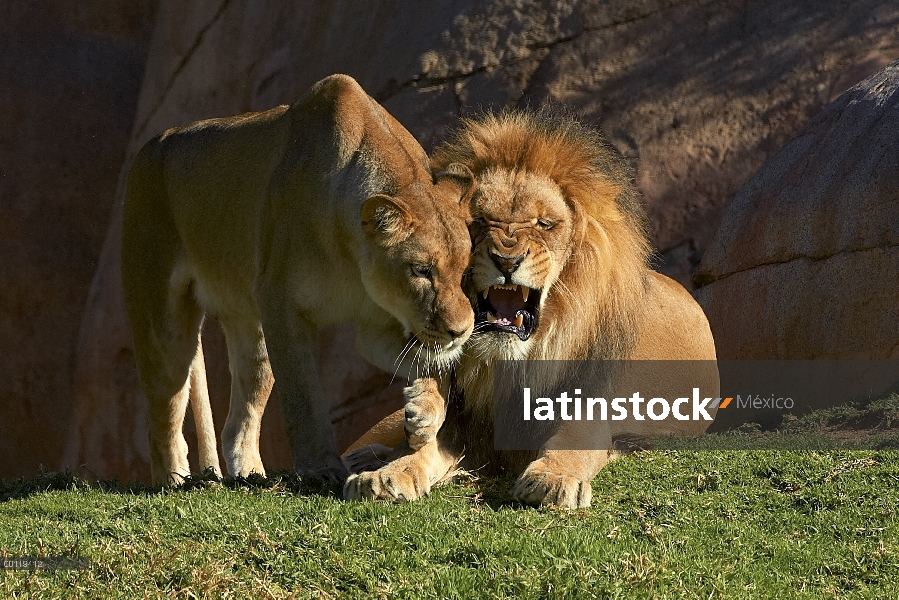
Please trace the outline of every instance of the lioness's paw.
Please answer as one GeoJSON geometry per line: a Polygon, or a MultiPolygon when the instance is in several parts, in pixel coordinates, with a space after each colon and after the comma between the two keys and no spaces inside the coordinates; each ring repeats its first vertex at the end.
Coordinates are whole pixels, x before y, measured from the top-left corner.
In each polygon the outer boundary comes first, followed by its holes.
{"type": "Polygon", "coordinates": [[[571,508],[585,508],[590,506],[592,495],[591,482],[571,476],[558,474],[543,470],[536,468],[529,467],[519,477],[513,486],[512,493],[513,498],[523,503],[534,506],[551,504],[571,508]]]}
{"type": "Polygon", "coordinates": [[[406,401],[404,414],[405,420],[404,427],[408,444],[411,449],[416,450],[435,440],[438,432],[445,418],[445,401],[440,392],[436,381],[430,378],[419,378],[402,391],[406,401]]]}
{"type": "Polygon", "coordinates": [[[367,471],[374,471],[383,467],[388,463],[387,459],[393,449],[381,444],[371,444],[360,447],[346,454],[343,458],[345,464],[351,473],[361,473],[367,471]]]}
{"type": "Polygon", "coordinates": [[[344,487],[344,499],[349,500],[379,500],[401,502],[412,501],[420,498],[428,494],[430,490],[430,485],[426,477],[416,469],[393,469],[389,466],[376,471],[350,475],[344,487]]]}

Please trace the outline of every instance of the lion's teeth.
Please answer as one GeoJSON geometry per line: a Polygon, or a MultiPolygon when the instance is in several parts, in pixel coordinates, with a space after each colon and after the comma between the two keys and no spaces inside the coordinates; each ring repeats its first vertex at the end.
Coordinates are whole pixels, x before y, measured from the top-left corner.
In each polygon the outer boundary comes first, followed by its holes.
{"type": "Polygon", "coordinates": [[[523,323],[523,316],[524,315],[520,314],[514,319],[513,323],[516,328],[521,328],[523,323]]]}
{"type": "Polygon", "coordinates": [[[530,290],[531,289],[526,286],[522,286],[521,289],[522,294],[523,302],[527,302],[530,290]]]}
{"type": "Polygon", "coordinates": [[[493,314],[488,312],[487,315],[487,321],[490,323],[494,323],[497,319],[493,314]]]}
{"type": "Polygon", "coordinates": [[[485,301],[488,297],[489,289],[491,288],[487,287],[489,288],[485,288],[482,293],[483,299],[485,299],[485,301]]]}
{"type": "Polygon", "coordinates": [[[518,285],[516,284],[511,286],[512,291],[517,291],[518,289],[518,285]]]}

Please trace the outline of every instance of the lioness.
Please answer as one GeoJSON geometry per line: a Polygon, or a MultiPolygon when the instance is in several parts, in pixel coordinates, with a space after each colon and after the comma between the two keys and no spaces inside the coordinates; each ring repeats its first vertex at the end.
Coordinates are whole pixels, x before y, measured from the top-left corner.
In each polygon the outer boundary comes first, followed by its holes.
{"type": "Polygon", "coordinates": [[[406,438],[403,442],[403,411],[388,417],[356,443],[346,459],[358,471],[389,462],[384,467],[349,477],[344,497],[412,500],[428,492],[462,458],[462,466],[520,473],[511,495],[528,504],[550,503],[572,507],[587,507],[591,500],[591,480],[612,457],[613,435],[700,434],[709,423],[693,421],[627,422],[628,432],[604,424],[586,432],[596,437],[592,450],[575,450],[586,429],[565,421],[537,453],[493,450],[493,360],[708,360],[686,380],[665,382],[675,388],[698,385],[709,394],[717,394],[719,386],[713,338],[705,315],[683,286],[649,268],[644,212],[627,163],[600,133],[567,116],[544,112],[509,112],[464,122],[453,140],[438,149],[431,162],[439,166],[461,161],[474,172],[478,186],[473,198],[471,234],[475,243],[467,292],[477,315],[475,329],[456,368],[455,387],[464,393],[462,406],[445,408],[449,382],[421,379],[407,389],[406,438]],[[399,444],[391,453],[384,446],[399,444]]]}
{"type": "Polygon", "coordinates": [[[440,174],[432,175],[426,153],[410,134],[347,75],[335,75],[318,82],[298,104],[229,118],[203,121],[162,133],[141,149],[130,171],[123,223],[122,276],[140,381],[149,403],[149,432],[153,482],[164,483],[189,473],[187,447],[181,430],[189,395],[200,417],[200,467],[219,469],[214,433],[211,429],[200,330],[205,313],[217,317],[225,331],[232,379],[230,408],[223,434],[225,462],[230,475],[265,474],[258,448],[260,422],[274,379],[278,382],[295,469],[300,473],[342,482],[348,473],[338,452],[316,368],[316,331],[320,325],[355,320],[359,352],[374,364],[393,371],[406,343],[425,346],[429,359],[445,365],[455,359],[473,329],[473,311],[460,287],[471,249],[466,220],[471,174],[463,165],[448,165],[440,174]]]}

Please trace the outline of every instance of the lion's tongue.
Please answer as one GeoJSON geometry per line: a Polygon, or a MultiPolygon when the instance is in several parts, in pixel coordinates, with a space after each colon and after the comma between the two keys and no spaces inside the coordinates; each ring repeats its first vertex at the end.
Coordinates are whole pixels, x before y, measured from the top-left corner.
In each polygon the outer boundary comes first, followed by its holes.
{"type": "Polygon", "coordinates": [[[492,288],[489,293],[489,300],[494,310],[497,321],[506,321],[505,325],[515,320],[518,312],[526,307],[522,299],[522,295],[520,291],[512,290],[507,290],[492,288]]]}

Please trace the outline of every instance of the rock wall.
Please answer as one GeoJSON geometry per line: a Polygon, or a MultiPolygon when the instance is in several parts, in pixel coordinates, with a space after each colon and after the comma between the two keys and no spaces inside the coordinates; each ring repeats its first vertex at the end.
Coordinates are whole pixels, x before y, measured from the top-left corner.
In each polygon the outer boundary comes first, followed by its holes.
{"type": "Polygon", "coordinates": [[[707,284],[696,293],[710,320],[720,357],[766,359],[899,359],[899,60],[840,96],[779,150],[743,188],[731,204],[696,277],[707,284]]]}
{"type": "MultiPolygon", "coordinates": [[[[638,168],[638,183],[647,200],[660,269],[688,285],[730,198],[774,150],[838,93],[898,55],[899,6],[887,1],[756,1],[660,0],[627,1],[441,0],[432,2],[321,0],[273,5],[241,0],[205,0],[187,3],[164,0],[160,3],[136,113],[121,173],[142,143],[164,128],[202,118],[262,109],[298,98],[313,82],[334,71],[352,74],[430,149],[459,117],[483,108],[537,105],[549,99],[565,103],[602,128],[638,168]]],[[[0,272],[13,286],[17,304],[0,308],[2,316],[37,310],[52,324],[35,331],[33,347],[8,363],[12,385],[1,389],[4,416],[12,414],[17,442],[0,449],[0,475],[34,471],[34,465],[17,462],[34,449],[24,431],[55,421],[45,464],[56,455],[57,434],[73,402],[73,426],[63,464],[85,465],[100,476],[144,477],[147,472],[145,431],[118,283],[118,235],[121,189],[113,195],[113,175],[107,175],[105,186],[86,187],[97,206],[85,211],[76,203],[61,209],[61,223],[82,223],[93,232],[80,260],[60,251],[29,284],[16,284],[17,271],[0,272]],[[75,361],[70,361],[75,324],[93,261],[98,264],[84,312],[75,361]],[[97,243],[112,205],[111,224],[100,256],[97,243]],[[39,286],[56,279],[72,281],[51,290],[39,286]]],[[[359,404],[348,399],[365,397],[363,390],[382,389],[389,377],[343,361],[347,369],[324,360],[321,372],[341,405],[334,408],[345,438],[364,424],[349,417],[363,409],[368,420],[390,405],[389,391],[377,401],[359,404]]],[[[216,419],[223,419],[228,376],[219,345],[207,344],[216,419]]],[[[27,238],[37,250],[56,243],[38,218],[20,219],[3,231],[3,240],[27,238]]],[[[266,414],[266,463],[282,466],[285,455],[275,403],[266,414]]],[[[8,324],[10,351],[31,337],[29,319],[17,317],[8,324]]],[[[105,126],[88,127],[97,147],[122,150],[105,126]]],[[[72,171],[91,180],[81,151],[64,153],[72,171]]],[[[344,330],[323,337],[323,348],[346,347],[348,334],[344,330]]],[[[24,70],[27,80],[40,80],[43,66],[24,70]]],[[[57,171],[52,166],[39,171],[43,180],[55,180],[57,171]]],[[[34,211],[42,202],[34,198],[21,205],[34,211]]],[[[110,17],[110,23],[128,23],[128,18],[110,17]]],[[[42,113],[28,115],[29,122],[42,120],[42,113]]],[[[221,337],[212,324],[209,335],[221,337]]]]}
{"type": "Polygon", "coordinates": [[[156,2],[148,1],[122,3],[112,0],[85,3],[39,0],[0,3],[0,477],[36,473],[40,467],[57,469],[65,441],[72,400],[72,370],[77,337],[87,294],[107,228],[114,192],[131,132],[156,2]]]}

